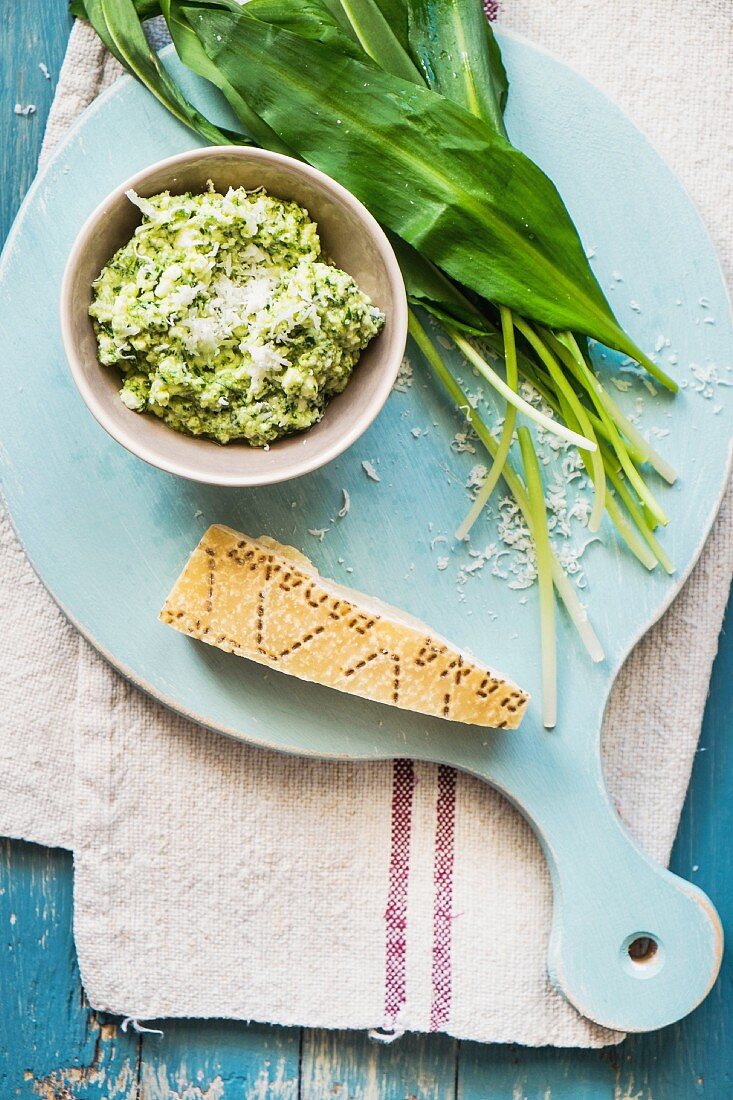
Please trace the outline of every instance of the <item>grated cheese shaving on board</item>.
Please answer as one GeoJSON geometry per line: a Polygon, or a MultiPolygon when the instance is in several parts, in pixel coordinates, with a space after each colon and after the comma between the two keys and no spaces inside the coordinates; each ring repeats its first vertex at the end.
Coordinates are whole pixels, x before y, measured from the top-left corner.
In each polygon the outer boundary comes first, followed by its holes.
{"type": "Polygon", "coordinates": [[[40,62],[38,67],[45,79],[51,81],[51,74],[47,66],[44,62],[40,62]]]}
{"type": "Polygon", "coordinates": [[[37,108],[35,104],[30,103],[24,106],[17,102],[14,106],[14,115],[26,117],[36,114],[37,108]]]}
{"type": "Polygon", "coordinates": [[[471,440],[477,438],[474,432],[470,431],[460,431],[455,434],[450,445],[452,450],[458,453],[466,452],[472,454],[476,454],[476,448],[471,440]]]}
{"type": "Polygon", "coordinates": [[[381,479],[377,473],[371,461],[365,460],[361,464],[364,471],[369,479],[379,483],[381,479]]]}
{"type": "Polygon", "coordinates": [[[313,528],[308,530],[308,534],[322,542],[327,534],[328,528],[313,528]]]}
{"type": "MultiPolygon", "coordinates": [[[[692,363],[689,368],[694,380],[690,385],[691,390],[699,394],[706,399],[712,399],[715,387],[733,385],[733,380],[721,378],[718,367],[715,363],[710,362],[705,365],[692,363]]],[[[684,380],[680,386],[686,388],[684,380]]]]}
{"type": "Polygon", "coordinates": [[[402,359],[393,388],[395,391],[404,393],[413,383],[413,369],[409,360],[406,356],[402,359]]]}
{"type": "Polygon", "coordinates": [[[339,518],[345,518],[349,512],[351,504],[350,495],[346,489],[342,488],[343,504],[338,513],[339,518]]]}
{"type": "MultiPolygon", "coordinates": [[[[578,545],[576,536],[587,529],[593,502],[587,492],[590,486],[580,454],[575,447],[540,429],[536,432],[538,457],[543,464],[551,467],[550,477],[546,483],[546,504],[551,541],[555,552],[578,587],[583,588],[588,583],[580,561],[586,548],[594,539],[585,539],[578,545]]],[[[498,540],[481,551],[468,547],[469,562],[459,561],[456,578],[460,598],[465,584],[472,578],[480,575],[488,563],[492,575],[507,581],[509,587],[516,590],[526,589],[535,584],[537,573],[534,545],[520,509],[511,496],[503,496],[497,506],[486,508],[496,526],[498,540]]],[[[465,485],[470,497],[474,497],[486,477],[484,465],[476,464],[469,472],[465,485]]],[[[529,388],[523,395],[534,404],[547,408],[537,393],[529,388]]]]}
{"type": "Polygon", "coordinates": [[[480,463],[473,466],[470,471],[466,483],[467,490],[478,490],[483,484],[488,474],[488,468],[483,464],[480,463]]]}
{"type": "Polygon", "coordinates": [[[635,425],[638,425],[643,414],[644,410],[644,401],[643,396],[637,396],[635,399],[633,412],[628,412],[627,415],[628,420],[635,425]]]}
{"type": "MultiPolygon", "coordinates": [[[[470,537],[457,544],[444,535],[436,535],[429,544],[433,553],[441,542],[451,551],[435,557],[436,567],[441,572],[452,569],[459,602],[466,602],[466,586],[488,575],[503,579],[509,588],[520,591],[529,589],[536,583],[537,569],[533,541],[516,502],[508,494],[497,500],[498,492],[488,503],[470,537]],[[482,549],[476,549],[482,522],[495,539],[482,549]]],[[[579,452],[572,444],[539,427],[534,427],[535,449],[543,469],[548,528],[554,553],[575,586],[582,591],[589,586],[583,559],[593,542],[602,542],[612,527],[606,519],[600,537],[589,534],[588,527],[593,505],[593,486],[579,452]]],[[[611,381],[624,398],[620,401],[630,422],[639,424],[647,438],[661,441],[671,435],[670,428],[640,424],[645,414],[645,393],[658,397],[658,389],[636,362],[626,357],[613,367],[621,376],[601,370],[596,372],[606,385],[611,381]]],[[[726,378],[714,364],[691,364],[692,381],[681,380],[681,388],[689,387],[709,399],[718,385],[733,386],[733,367],[726,378]]],[[[458,478],[458,459],[453,468],[441,464],[449,486],[459,481],[470,499],[475,499],[488,473],[489,463],[463,461],[463,478],[458,478]]],[[[465,395],[471,408],[480,407],[491,436],[499,440],[504,420],[497,413],[494,393],[487,387],[465,395]]],[[[449,445],[455,454],[486,456],[463,416],[459,427],[449,445]]],[[[553,420],[556,416],[539,393],[524,379],[518,388],[522,397],[553,420]]],[[[658,332],[653,351],[672,365],[679,363],[679,355],[671,350],[671,338],[658,332]]],[[[464,377],[455,376],[464,389],[469,365],[463,364],[464,377]]],[[[632,300],[630,308],[641,313],[641,305],[632,300]]],[[[523,607],[529,600],[524,594],[517,600],[523,607]]],[[[724,407],[716,403],[711,410],[719,414],[724,407]]],[[[662,409],[652,409],[660,416],[671,416],[662,409]]],[[[624,281],[618,272],[612,276],[617,283],[624,281]]],[[[487,358],[494,358],[475,340],[487,358]]],[[[600,347],[596,354],[607,359],[600,347]]]]}

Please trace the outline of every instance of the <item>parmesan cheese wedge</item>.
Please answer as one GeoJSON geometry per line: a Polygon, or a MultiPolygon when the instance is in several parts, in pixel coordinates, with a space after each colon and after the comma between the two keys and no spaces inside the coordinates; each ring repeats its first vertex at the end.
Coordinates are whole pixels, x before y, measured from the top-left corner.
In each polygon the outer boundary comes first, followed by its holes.
{"type": "Polygon", "coordinates": [[[211,526],[195,549],[160,613],[161,620],[193,638],[290,675],[372,700],[455,721],[497,728],[517,728],[530,697],[509,680],[452,646],[410,615],[322,577],[306,556],[267,537],[251,538],[220,525],[211,526]]]}

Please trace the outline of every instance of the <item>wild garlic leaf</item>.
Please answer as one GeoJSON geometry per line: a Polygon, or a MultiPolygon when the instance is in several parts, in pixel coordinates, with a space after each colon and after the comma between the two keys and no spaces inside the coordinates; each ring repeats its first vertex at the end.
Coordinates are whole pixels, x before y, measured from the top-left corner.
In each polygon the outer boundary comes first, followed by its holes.
{"type": "Polygon", "coordinates": [[[380,221],[456,280],[482,296],[554,328],[583,332],[635,356],[636,348],[618,326],[587,261],[581,242],[558,192],[542,171],[485,123],[436,93],[385,73],[378,67],[249,16],[246,7],[236,12],[181,6],[211,60],[254,111],[299,155],[343,183],[366,204],[380,221]]]}
{"type": "Polygon", "coordinates": [[[246,143],[246,138],[221,129],[210,122],[184,97],[177,85],[169,76],[148,43],[133,0],[85,0],[86,16],[103,42],[124,67],[136,76],[171,113],[183,123],[195,129],[212,144],[246,143]]]}
{"type": "MultiPolygon", "coordinates": [[[[158,0],[134,0],[135,11],[140,22],[161,15],[161,9],[158,0]]],[[[69,11],[71,15],[84,20],[88,19],[86,0],[73,0],[69,5],[69,11]]]]}
{"type": "MultiPolygon", "coordinates": [[[[248,0],[248,15],[255,17],[266,23],[281,27],[304,38],[317,40],[357,59],[365,59],[365,51],[351,31],[349,23],[339,3],[335,0],[335,7],[339,9],[345,23],[341,22],[330,5],[320,0],[248,0]]],[[[181,0],[173,0],[177,8],[184,6],[181,0]]]]}
{"type": "Polygon", "coordinates": [[[410,56],[392,29],[376,0],[340,0],[340,4],[356,38],[368,56],[375,60],[384,70],[404,79],[416,82],[421,82],[421,76],[410,56]]]}
{"type": "Polygon", "coordinates": [[[409,300],[414,305],[422,306],[435,316],[467,332],[482,336],[496,331],[471,302],[467,299],[447,276],[402,239],[388,231],[388,235],[398,261],[404,279],[409,300]]]}
{"type": "Polygon", "coordinates": [[[411,51],[429,87],[461,106],[493,127],[501,136],[506,136],[503,119],[503,102],[506,98],[506,74],[498,47],[479,0],[409,0],[409,39],[411,51]]]}
{"type": "MultiPolygon", "coordinates": [[[[406,53],[409,49],[408,34],[408,21],[407,0],[374,0],[388,25],[403,49],[406,53]]],[[[340,0],[330,0],[328,1],[338,3],[340,0]]]]}
{"type": "Polygon", "coordinates": [[[291,150],[265,122],[255,113],[206,54],[199,39],[180,10],[180,5],[173,0],[160,0],[160,6],[177,53],[181,61],[193,72],[210,82],[221,91],[249,136],[258,144],[285,155],[292,154],[291,150]]]}

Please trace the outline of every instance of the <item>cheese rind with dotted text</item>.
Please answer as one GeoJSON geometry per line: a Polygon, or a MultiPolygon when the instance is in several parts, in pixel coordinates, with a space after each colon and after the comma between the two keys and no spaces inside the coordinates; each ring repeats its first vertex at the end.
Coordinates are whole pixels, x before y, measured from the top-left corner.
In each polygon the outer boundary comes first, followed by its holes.
{"type": "Polygon", "coordinates": [[[517,728],[530,697],[510,681],[436,635],[429,627],[396,608],[321,577],[310,561],[297,551],[265,537],[251,538],[220,525],[212,525],[202,537],[159,614],[162,621],[198,640],[290,675],[382,703],[459,722],[498,728],[517,728]]]}

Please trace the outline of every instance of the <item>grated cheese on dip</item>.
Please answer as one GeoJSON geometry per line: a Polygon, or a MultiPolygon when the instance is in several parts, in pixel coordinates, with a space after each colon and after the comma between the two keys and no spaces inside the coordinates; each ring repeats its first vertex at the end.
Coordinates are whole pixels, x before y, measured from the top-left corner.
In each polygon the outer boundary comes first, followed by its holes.
{"type": "Polygon", "coordinates": [[[347,273],[323,261],[317,226],[303,207],[270,196],[263,190],[252,192],[239,188],[220,193],[173,195],[167,192],[147,198],[127,193],[144,216],[132,239],[114,255],[94,283],[91,310],[101,363],[123,371],[122,402],[133,411],[154,413],[173,429],[192,435],[205,435],[223,444],[238,439],[260,447],[293,432],[305,430],[319,420],[329,399],[344,390],[362,350],[381,329],[385,319],[347,273]]]}

